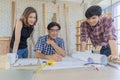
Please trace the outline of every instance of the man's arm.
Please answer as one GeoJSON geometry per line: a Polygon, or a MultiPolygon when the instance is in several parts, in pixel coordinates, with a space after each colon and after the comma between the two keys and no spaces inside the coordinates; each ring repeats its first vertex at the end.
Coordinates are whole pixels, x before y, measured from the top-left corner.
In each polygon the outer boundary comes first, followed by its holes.
{"type": "Polygon", "coordinates": [[[55,49],[56,53],[62,56],[65,56],[66,55],[66,51],[64,50],[60,47],[52,40],[48,39],[47,42],[47,44],[51,44],[51,46],[55,49]]]}
{"type": "Polygon", "coordinates": [[[110,50],[111,48],[111,54],[114,55],[118,55],[117,47],[116,42],[115,40],[109,40],[110,50]]]}
{"type": "Polygon", "coordinates": [[[111,55],[107,58],[110,60],[118,60],[119,59],[118,54],[116,42],[115,40],[109,40],[110,50],[111,48],[111,55]]]}
{"type": "Polygon", "coordinates": [[[36,58],[46,59],[50,60],[61,61],[62,60],[62,56],[58,55],[59,54],[48,55],[41,53],[38,49],[36,52],[36,58]]]}
{"type": "Polygon", "coordinates": [[[87,42],[80,42],[82,43],[81,46],[81,50],[84,51],[85,51],[86,43],[87,42]]]}
{"type": "Polygon", "coordinates": [[[88,39],[89,35],[88,37],[87,25],[86,22],[82,22],[80,26],[80,30],[81,34],[80,33],[81,46],[81,50],[84,51],[85,51],[86,43],[88,39]]]}
{"type": "Polygon", "coordinates": [[[109,60],[118,60],[119,59],[117,50],[116,39],[117,39],[115,26],[113,24],[113,19],[111,17],[107,17],[104,21],[104,25],[107,26],[105,28],[104,37],[107,41],[108,39],[108,42],[110,46],[111,51],[111,55],[109,56],[108,57],[109,60]]]}
{"type": "Polygon", "coordinates": [[[36,50],[36,58],[47,59],[46,56],[48,55],[43,54],[38,50],[36,50]]]}
{"type": "Polygon", "coordinates": [[[56,53],[51,55],[47,55],[43,53],[42,54],[43,49],[44,45],[43,47],[44,41],[45,40],[41,38],[43,37],[40,37],[37,42],[34,50],[36,54],[36,58],[38,58],[45,59],[58,61],[62,60],[62,56],[58,54],[56,54],[56,53]]]}
{"type": "Polygon", "coordinates": [[[117,39],[115,26],[113,25],[113,21],[111,17],[109,17],[105,19],[104,22],[104,27],[105,25],[104,30],[104,34],[103,35],[105,40],[109,42],[107,43],[109,43],[114,40],[115,42],[117,39]]]}

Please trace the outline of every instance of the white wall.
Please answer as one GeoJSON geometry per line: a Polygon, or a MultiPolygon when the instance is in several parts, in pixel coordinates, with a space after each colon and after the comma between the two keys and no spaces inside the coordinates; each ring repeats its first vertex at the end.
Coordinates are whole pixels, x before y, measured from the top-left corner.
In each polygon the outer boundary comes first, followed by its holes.
{"type": "Polygon", "coordinates": [[[11,34],[11,1],[9,0],[0,0],[0,36],[10,36],[11,34]]]}

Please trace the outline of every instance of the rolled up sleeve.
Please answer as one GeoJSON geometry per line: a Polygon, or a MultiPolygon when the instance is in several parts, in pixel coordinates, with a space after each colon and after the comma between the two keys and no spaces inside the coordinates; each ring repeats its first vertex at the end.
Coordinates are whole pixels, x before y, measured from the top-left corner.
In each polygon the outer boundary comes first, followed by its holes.
{"type": "Polygon", "coordinates": [[[37,51],[38,50],[42,52],[43,48],[43,43],[40,37],[37,41],[37,42],[34,48],[34,51],[37,51]]]}
{"type": "Polygon", "coordinates": [[[107,18],[105,21],[105,32],[104,34],[105,38],[104,36],[105,40],[109,41],[107,40],[116,40],[117,39],[115,26],[113,24],[113,19],[111,18],[107,18]]]}
{"type": "Polygon", "coordinates": [[[64,40],[63,39],[59,39],[57,42],[59,47],[63,49],[64,51],[65,49],[64,40]]]}
{"type": "Polygon", "coordinates": [[[82,24],[81,22],[80,29],[80,38],[82,42],[87,42],[88,38],[88,34],[87,25],[84,21],[82,24]]]}

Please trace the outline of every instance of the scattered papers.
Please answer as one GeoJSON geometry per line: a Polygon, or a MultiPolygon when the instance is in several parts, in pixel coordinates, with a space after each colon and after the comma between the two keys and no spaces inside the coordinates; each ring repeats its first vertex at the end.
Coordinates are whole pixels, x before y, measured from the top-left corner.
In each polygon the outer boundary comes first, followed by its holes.
{"type": "Polygon", "coordinates": [[[76,54],[72,54],[72,57],[76,59],[83,60],[81,61],[86,61],[88,63],[96,63],[104,65],[107,65],[107,61],[108,63],[107,58],[105,55],[97,54],[93,54],[79,53],[74,53],[76,54]]]}
{"type": "MultiPolygon", "coordinates": [[[[63,57],[63,60],[59,62],[55,62],[57,63],[53,66],[47,66],[42,70],[47,70],[58,69],[62,69],[75,68],[86,67],[84,66],[85,62],[84,61],[80,61],[80,60],[69,57],[65,57],[64,59],[63,57]]],[[[41,66],[42,65],[43,65],[46,63],[44,62],[49,60],[40,59],[41,66]]]]}
{"type": "Polygon", "coordinates": [[[111,68],[112,67],[116,69],[119,69],[120,71],[120,64],[115,63],[111,62],[108,62],[108,64],[111,68]]]}
{"type": "Polygon", "coordinates": [[[34,59],[30,58],[26,58],[28,59],[18,59],[14,65],[12,66],[26,66],[37,65],[38,63],[38,59],[32,58],[34,59]]]}

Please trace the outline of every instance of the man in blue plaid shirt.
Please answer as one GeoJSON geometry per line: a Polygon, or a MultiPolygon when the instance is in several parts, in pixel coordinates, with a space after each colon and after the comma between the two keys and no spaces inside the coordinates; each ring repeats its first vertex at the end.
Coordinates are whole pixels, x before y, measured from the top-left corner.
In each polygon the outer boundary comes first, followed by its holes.
{"type": "Polygon", "coordinates": [[[47,27],[48,31],[48,35],[43,36],[39,38],[37,42],[34,50],[36,53],[36,57],[39,58],[53,60],[57,61],[61,61],[62,60],[62,56],[63,58],[66,54],[65,47],[64,48],[64,43],[63,39],[59,38],[58,35],[59,31],[61,28],[59,24],[55,22],[51,22],[47,27]]]}

